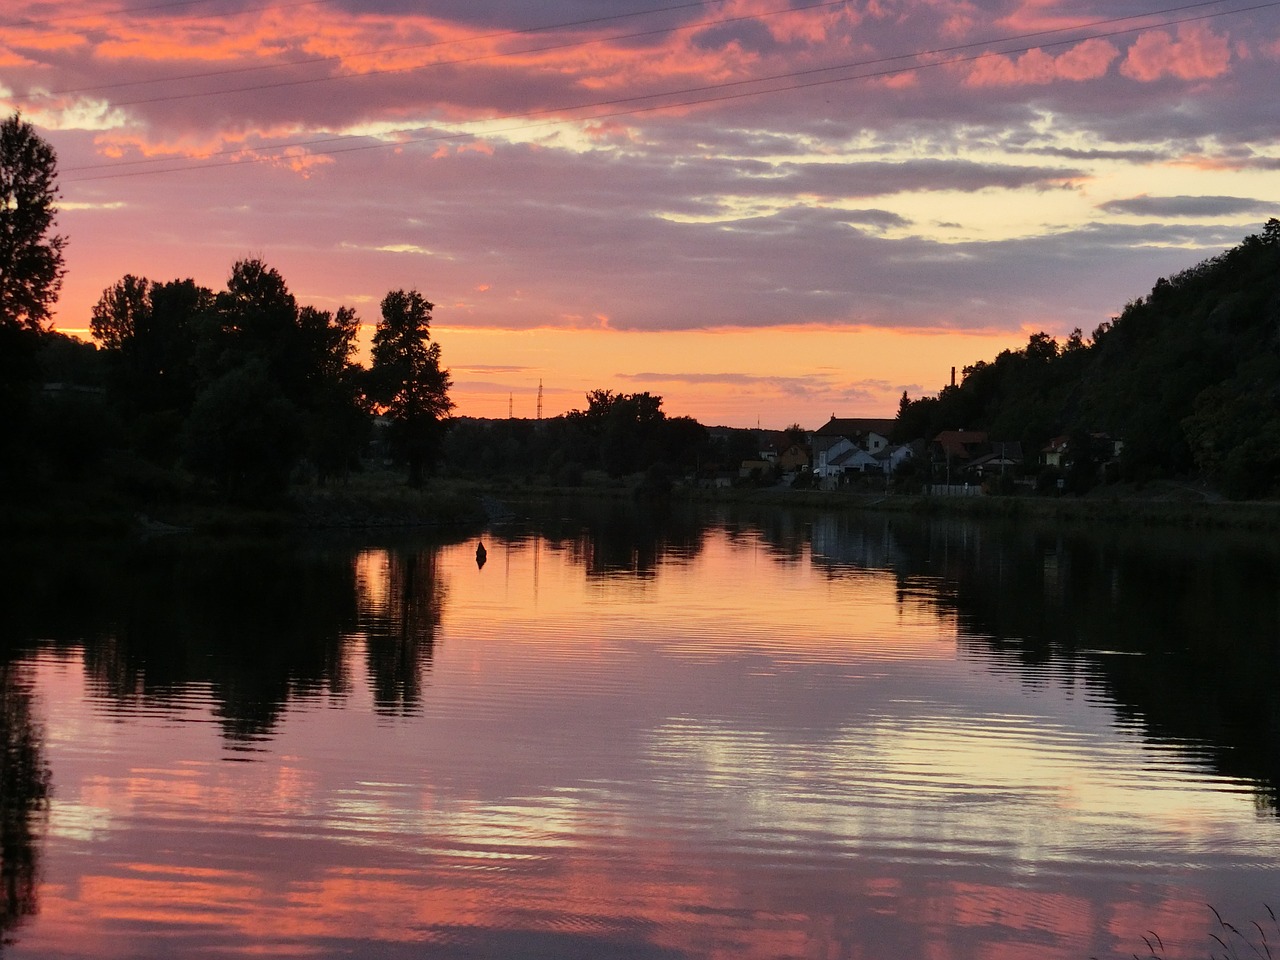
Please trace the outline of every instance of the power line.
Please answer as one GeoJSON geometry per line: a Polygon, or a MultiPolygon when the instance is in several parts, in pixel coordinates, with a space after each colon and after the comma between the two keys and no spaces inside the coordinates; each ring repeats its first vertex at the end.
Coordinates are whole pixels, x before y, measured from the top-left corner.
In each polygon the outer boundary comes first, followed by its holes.
{"type": "MultiPolygon", "coordinates": [[[[24,28],[46,26],[57,23],[92,19],[105,16],[114,17],[135,13],[186,7],[211,2],[211,0],[167,0],[162,2],[118,9],[101,13],[92,13],[70,14],[33,20],[22,20],[0,23],[0,29],[24,28]]],[[[275,3],[241,9],[229,15],[223,12],[193,15],[189,17],[171,17],[167,19],[180,21],[234,16],[277,9],[283,9],[327,3],[330,0],[293,0],[295,2],[275,3]]]]}
{"type": "MultiPolygon", "coordinates": [[[[486,119],[486,124],[533,119],[551,114],[622,106],[622,110],[543,121],[538,124],[548,126],[605,119],[690,106],[695,106],[852,81],[881,78],[936,67],[956,65],[1123,35],[1144,29],[1171,26],[1280,7],[1280,0],[1270,0],[1243,8],[1196,15],[1040,43],[877,70],[845,76],[814,78],[818,74],[865,68],[905,60],[953,53],[990,43],[1005,43],[1072,30],[1152,17],[1213,4],[1198,3],[1075,26],[893,56],[765,76],[534,111],[486,119]],[[759,90],[733,90],[741,87],[791,80],[801,81],[759,90]],[[636,106],[624,106],[646,100],[665,100],[672,97],[693,97],[689,99],[636,106]]],[[[350,144],[350,137],[331,137],[275,145],[269,148],[274,154],[242,159],[192,163],[170,158],[154,158],[68,168],[65,172],[85,172],[105,168],[115,170],[122,166],[179,162],[181,166],[67,178],[67,182],[80,182],[207,169],[290,159],[279,151],[342,142],[347,146],[311,152],[308,156],[327,156],[471,138],[469,133],[449,133],[385,142],[350,144]]],[[[210,153],[205,159],[241,155],[244,147],[210,153]]],[[[487,130],[491,135],[525,130],[525,126],[487,130]]]]}
{"type": "MultiPolygon", "coordinates": [[[[474,63],[670,33],[838,6],[848,0],[825,0],[802,7],[788,7],[757,14],[710,19],[672,27],[577,40],[514,51],[480,54],[407,67],[385,68],[328,76],[290,79],[217,90],[176,93],[111,102],[114,107],[137,106],[276,89],[413,72],[425,69],[474,63]]],[[[328,63],[341,63],[353,59],[527,35],[704,6],[703,0],[696,0],[659,8],[450,40],[383,48],[350,54],[308,58],[272,64],[262,64],[160,78],[154,78],[11,96],[12,101],[27,101],[161,83],[173,83],[328,63]]],[[[970,48],[993,42],[1009,42],[1216,5],[1225,0],[1199,0],[1192,3],[1150,12],[1106,19],[992,40],[987,40],[922,53],[885,58],[890,60],[970,48]]]]}
{"type": "MultiPolygon", "coordinates": [[[[788,7],[763,13],[706,20],[670,27],[571,41],[514,51],[480,54],[407,67],[374,69],[355,73],[285,80],[210,91],[200,91],[112,102],[115,107],[145,105],[150,104],[340,81],[347,81],[369,77],[413,72],[425,69],[466,64],[573,48],[622,40],[628,40],[744,21],[755,21],[787,14],[843,5],[848,0],[825,0],[805,7],[788,7]]],[[[473,42],[485,37],[472,37],[462,41],[443,41],[361,53],[354,56],[365,57],[427,48],[447,43],[473,42]]],[[[239,68],[228,72],[242,72],[324,62],[340,62],[348,58],[339,56],[322,58],[279,65],[239,68]]],[[[559,27],[541,27],[518,33],[527,33],[555,29],[559,27]]],[[[694,3],[679,5],[683,7],[702,5],[694,3]]],[[[203,76],[218,76],[217,72],[203,76]]],[[[579,22],[568,26],[579,26],[579,22]]]]}
{"type": "MultiPolygon", "coordinates": [[[[325,63],[339,63],[353,59],[489,40],[495,40],[593,25],[638,17],[702,7],[709,4],[726,2],[726,0],[688,0],[677,4],[617,14],[475,35],[462,38],[380,48],[343,55],[320,56],[267,64],[259,64],[188,74],[96,85],[14,96],[12,100],[25,100],[41,97],[49,98],[72,94],[88,93],[125,87],[161,83],[171,83],[325,63]]],[[[288,7],[325,3],[329,0],[299,0],[295,3],[278,5],[281,10],[288,7]]],[[[706,21],[706,24],[758,18],[764,14],[706,21]]],[[[848,0],[831,0],[812,5],[818,7],[832,6],[848,0]]],[[[779,13],[810,9],[809,7],[783,9],[779,13]]],[[[207,94],[173,95],[173,99],[207,94]]],[[[207,2],[207,0],[183,0],[187,3],[207,2]]],[[[278,8],[274,5],[255,9],[269,10],[278,8]]],[[[622,35],[611,39],[626,39],[633,35],[622,35]]],[[[143,100],[121,105],[151,102],[143,100]]],[[[579,43],[600,42],[596,40],[579,41],[579,43]]],[[[360,76],[365,74],[350,74],[345,77],[360,76]]],[[[238,90],[210,92],[242,92],[238,90]]],[[[662,29],[651,33],[668,32],[662,29]]],[[[250,87],[242,89],[252,90],[260,88],[250,87]]],[[[395,71],[372,71],[378,73],[395,71]]],[[[469,62],[461,60],[449,62],[469,62]]]]}
{"type": "MultiPolygon", "coordinates": [[[[531,118],[602,106],[615,106],[641,100],[706,92],[713,90],[793,78],[838,70],[856,69],[922,57],[943,55],[995,43],[1008,43],[1138,19],[1144,19],[1218,4],[1223,0],[1202,0],[1194,3],[1144,13],[1112,18],[1042,31],[983,40],[962,44],[866,60],[856,61],[763,77],[745,79],[676,90],[569,106],[561,106],[487,119],[488,123],[531,118]]],[[[1166,26],[1235,13],[1241,13],[1277,5],[1275,1],[1258,6],[1168,21],[1162,23],[1137,26],[1098,35],[1100,37],[1113,36],[1153,26],[1166,26]]],[[[66,173],[107,168],[115,169],[127,165],[153,164],[171,162],[171,158],[145,158],[129,161],[120,161],[66,168],[66,173]]],[[[270,150],[283,150],[349,142],[350,136],[335,136],[273,145],[270,150]]],[[[416,143],[465,138],[469,134],[445,134],[429,137],[398,141],[393,144],[356,145],[350,150],[370,149],[416,143]]],[[[210,153],[207,157],[242,155],[246,148],[238,147],[210,153]]],[[[1080,42],[1094,37],[1084,36],[1035,46],[1052,46],[1080,42]]],[[[1025,52],[1029,48],[993,52],[977,59],[1025,52]]],[[[909,69],[944,64],[917,64],[909,69]]],[[[566,118],[565,122],[590,118],[566,118]]],[[[860,76],[840,79],[860,79],[860,76]]],[[[674,104],[681,107],[690,104],[674,104]]],[[[335,153],[349,151],[331,151],[335,153]]]]}

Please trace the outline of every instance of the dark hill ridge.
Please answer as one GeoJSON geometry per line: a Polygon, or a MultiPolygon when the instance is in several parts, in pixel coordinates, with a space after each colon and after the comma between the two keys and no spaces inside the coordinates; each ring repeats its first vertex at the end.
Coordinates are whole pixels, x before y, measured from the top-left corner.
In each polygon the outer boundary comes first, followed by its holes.
{"type": "Polygon", "coordinates": [[[1077,331],[1062,344],[1042,333],[1031,336],[1027,347],[966,368],[960,385],[944,387],[937,397],[903,401],[896,427],[897,438],[927,437],[961,426],[1022,443],[1028,451],[1040,450],[1052,437],[1106,435],[1124,440],[1120,466],[1122,477],[1136,481],[1198,472],[1236,499],[1280,494],[1280,220],[1270,219],[1260,234],[1248,236],[1237,246],[1173,276],[1157,280],[1149,295],[1129,302],[1118,317],[1100,325],[1087,340],[1077,331]]]}

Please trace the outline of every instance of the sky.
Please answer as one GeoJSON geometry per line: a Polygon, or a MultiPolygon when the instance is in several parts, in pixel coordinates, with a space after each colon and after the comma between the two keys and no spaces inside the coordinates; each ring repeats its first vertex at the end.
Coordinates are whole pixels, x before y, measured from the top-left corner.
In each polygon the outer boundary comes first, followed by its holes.
{"type": "Polygon", "coordinates": [[[223,287],[235,261],[258,256],[280,272],[299,301],[323,309],[353,306],[370,331],[388,290],[417,289],[435,304],[433,323],[460,415],[535,417],[541,387],[544,417],[583,407],[592,389],[660,394],[666,413],[729,426],[818,427],[830,417],[893,416],[900,397],[934,394],[957,369],[1025,344],[1030,333],[1090,332],[1165,277],[1234,245],[1280,211],[1280,0],[847,0],[545,0],[537,5],[459,0],[8,0],[0,17],[0,111],[20,111],[57,150],[67,270],[54,327],[83,335],[94,302],[125,274],[223,287]]]}

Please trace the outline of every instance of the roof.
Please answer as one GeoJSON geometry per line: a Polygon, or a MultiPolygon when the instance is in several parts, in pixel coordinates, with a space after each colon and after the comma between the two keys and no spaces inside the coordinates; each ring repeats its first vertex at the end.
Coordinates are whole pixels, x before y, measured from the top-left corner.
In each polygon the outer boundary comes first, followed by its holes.
{"type": "Polygon", "coordinates": [[[830,437],[859,437],[873,432],[885,437],[889,437],[896,423],[895,419],[873,418],[838,418],[833,415],[828,422],[813,433],[815,437],[823,436],[830,437]]]}
{"type": "Polygon", "coordinates": [[[969,469],[991,466],[1016,466],[1022,463],[1020,456],[1015,457],[1010,454],[1003,455],[995,452],[971,459],[967,465],[969,469]]]}
{"type": "Polygon", "coordinates": [[[988,436],[986,432],[982,431],[953,430],[940,432],[935,438],[933,442],[938,444],[948,457],[967,459],[975,454],[974,448],[987,444],[988,436]]]}
{"type": "Polygon", "coordinates": [[[843,466],[851,464],[856,465],[860,463],[866,463],[875,462],[875,457],[863,450],[856,447],[850,450],[842,452],[828,461],[828,466],[843,466]]]}
{"type": "Polygon", "coordinates": [[[824,452],[832,450],[839,444],[843,442],[854,443],[849,438],[842,436],[830,435],[824,436],[815,434],[812,449],[815,457],[824,452]]]}

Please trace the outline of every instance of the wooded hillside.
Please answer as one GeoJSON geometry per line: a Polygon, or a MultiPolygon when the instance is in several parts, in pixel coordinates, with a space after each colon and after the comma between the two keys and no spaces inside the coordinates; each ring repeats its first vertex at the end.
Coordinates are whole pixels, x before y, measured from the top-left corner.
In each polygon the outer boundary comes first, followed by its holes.
{"type": "Polygon", "coordinates": [[[958,428],[985,430],[995,439],[1019,440],[1029,452],[1058,436],[1104,434],[1124,440],[1121,477],[1134,481],[1199,473],[1235,498],[1248,498],[1280,493],[1280,220],[1270,219],[1260,235],[1249,235],[1237,246],[1173,276],[1158,279],[1148,295],[1129,302],[1118,316],[1100,325],[1087,340],[1077,329],[1062,345],[1042,332],[1032,336],[1026,347],[965,368],[961,383],[943,388],[937,397],[911,400],[904,394],[897,422],[898,439],[908,440],[958,428]]]}

